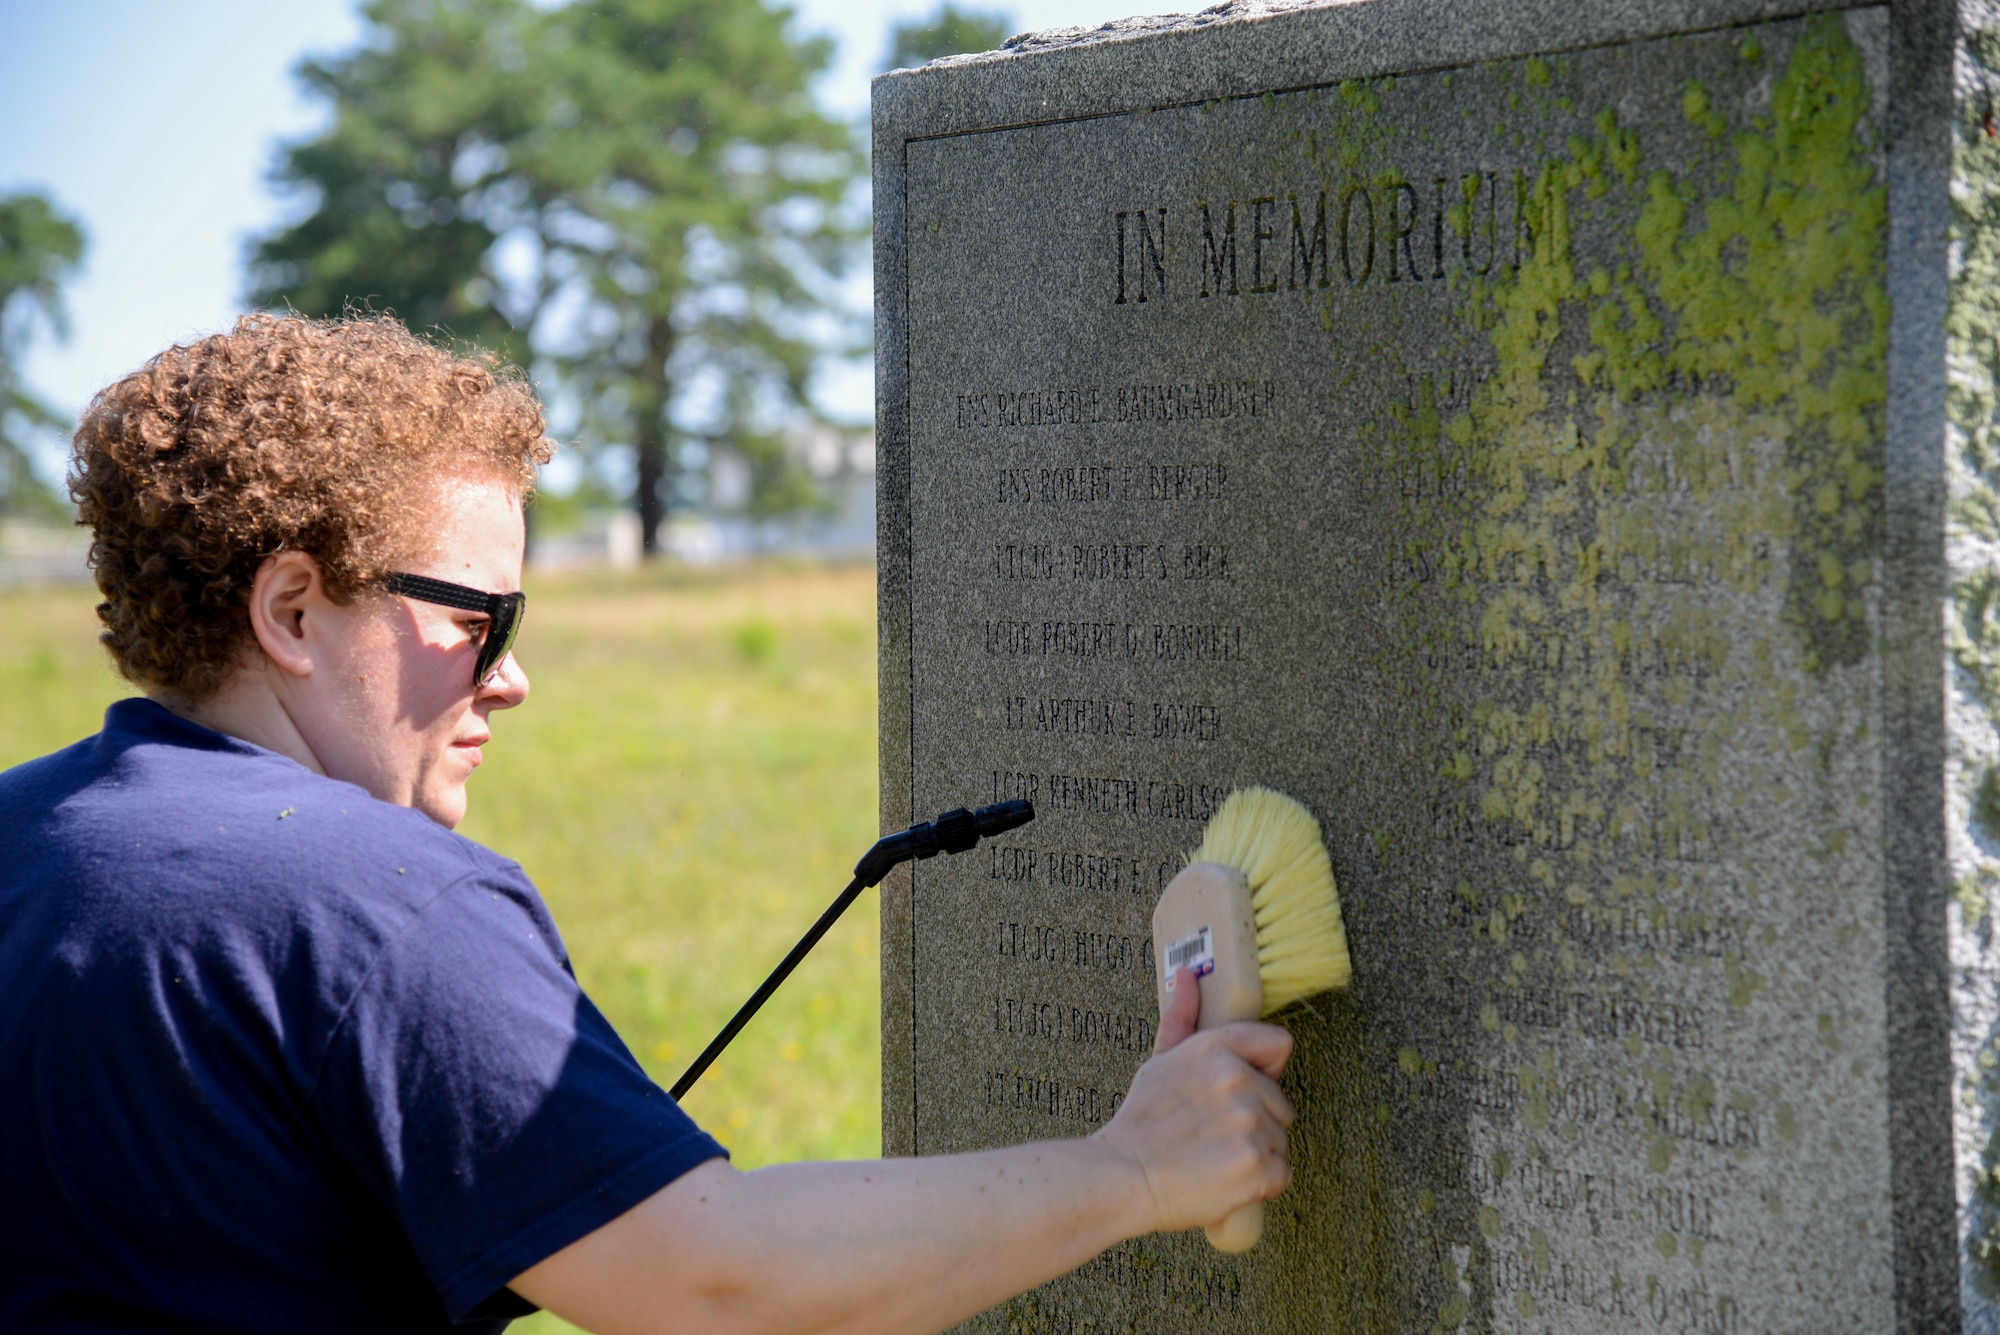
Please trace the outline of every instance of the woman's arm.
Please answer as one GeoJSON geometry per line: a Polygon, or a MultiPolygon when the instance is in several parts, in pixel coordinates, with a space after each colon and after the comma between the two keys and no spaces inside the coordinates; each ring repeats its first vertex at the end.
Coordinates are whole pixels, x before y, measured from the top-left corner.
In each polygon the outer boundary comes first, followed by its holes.
{"type": "Polygon", "coordinates": [[[1122,1239],[1214,1223],[1249,1201],[1274,1197],[1290,1180],[1284,1135],[1294,1112],[1275,1082],[1292,1050],[1288,1032],[1265,1024],[1234,1025],[1191,1036],[1197,987],[1184,986],[1161,1026],[1160,1052],[1140,1069],[1125,1102],[1109,1124],[1088,1138],[1040,1142],[969,1155],[784,1165],[742,1174],[719,1159],[690,1172],[617,1219],[521,1274],[510,1287],[530,1300],[600,1335],[674,1331],[688,1335],[764,1335],[777,1332],[926,1332],[941,1329],[1073,1268],[1122,1239]]]}

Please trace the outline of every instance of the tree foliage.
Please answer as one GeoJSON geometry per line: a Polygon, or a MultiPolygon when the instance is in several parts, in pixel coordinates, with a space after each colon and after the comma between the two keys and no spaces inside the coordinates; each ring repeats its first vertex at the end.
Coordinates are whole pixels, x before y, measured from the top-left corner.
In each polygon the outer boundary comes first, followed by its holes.
{"type": "Polygon", "coordinates": [[[507,306],[492,252],[500,236],[534,220],[531,188],[512,167],[505,147],[533,131],[546,102],[529,67],[536,14],[520,0],[372,0],[365,11],[371,31],[359,49],[337,58],[305,61],[297,73],[309,90],[334,106],[334,123],[323,135],[287,148],[274,177],[313,205],[305,218],[261,240],[252,256],[252,303],[326,316],[357,307],[395,312],[414,328],[435,331],[524,360],[533,309],[507,306]]]}
{"type": "Polygon", "coordinates": [[[753,466],[752,508],[776,512],[810,499],[804,471],[781,442],[781,428],[810,411],[807,380],[827,341],[833,277],[852,254],[857,233],[840,211],[860,163],[851,131],[818,111],[809,83],[830,57],[826,43],[793,37],[788,14],[753,0],[582,0],[545,10],[519,0],[370,0],[363,46],[337,59],[307,63],[301,75],[336,113],[327,133],[287,149],[277,176],[311,202],[309,213],[256,248],[253,301],[327,315],[363,303],[530,363],[573,414],[585,448],[628,447],[635,466],[635,499],[649,547],[667,502],[689,497],[713,451],[735,451],[753,466]]]}
{"type": "Polygon", "coordinates": [[[627,421],[636,458],[638,507],[650,535],[676,459],[697,463],[713,448],[732,449],[752,465],[752,508],[769,512],[793,507],[811,491],[805,474],[777,433],[803,403],[820,342],[809,336],[814,318],[832,304],[829,277],[846,259],[853,234],[839,226],[838,206],[859,164],[849,130],[823,116],[811,96],[810,81],[831,56],[825,42],[794,42],[785,33],[786,16],[756,3],[715,4],[708,0],[584,0],[550,16],[551,29],[572,34],[554,68],[570,127],[546,162],[552,224],[545,237],[563,278],[577,280],[584,311],[555,346],[566,384],[583,397],[586,427],[602,434],[627,421]]]}
{"type": "Polygon", "coordinates": [[[20,193],[0,198],[0,514],[59,516],[64,508],[51,489],[33,474],[26,442],[36,428],[62,428],[61,416],[28,391],[21,378],[21,363],[35,330],[42,326],[61,336],[67,330],[60,288],[81,261],[85,244],[82,229],[42,194],[20,193]]]}
{"type": "Polygon", "coordinates": [[[892,28],[886,69],[916,67],[945,56],[998,49],[1009,35],[1011,20],[1004,14],[974,9],[961,9],[947,0],[929,20],[900,21],[892,28]]]}

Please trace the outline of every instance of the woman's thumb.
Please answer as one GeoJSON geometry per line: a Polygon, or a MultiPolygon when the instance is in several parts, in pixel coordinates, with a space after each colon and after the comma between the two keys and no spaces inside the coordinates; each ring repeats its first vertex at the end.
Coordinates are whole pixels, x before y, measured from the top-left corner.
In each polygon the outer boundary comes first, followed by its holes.
{"type": "Polygon", "coordinates": [[[1199,1017],[1200,999],[1198,978],[1191,970],[1180,968],[1175,971],[1168,1004],[1162,1015],[1156,1035],[1155,1054],[1163,1053],[1173,1048],[1195,1032],[1199,1017]]]}

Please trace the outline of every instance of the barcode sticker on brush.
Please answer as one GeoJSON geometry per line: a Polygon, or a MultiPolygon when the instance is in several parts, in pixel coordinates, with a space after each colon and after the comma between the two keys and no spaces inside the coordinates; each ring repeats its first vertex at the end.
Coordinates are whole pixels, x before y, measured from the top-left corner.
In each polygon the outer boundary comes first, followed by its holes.
{"type": "Polygon", "coordinates": [[[1165,972],[1168,990],[1172,989],[1175,971],[1182,968],[1190,969],[1198,978],[1214,972],[1215,963],[1211,928],[1204,926],[1197,931],[1168,944],[1165,953],[1165,972]]]}

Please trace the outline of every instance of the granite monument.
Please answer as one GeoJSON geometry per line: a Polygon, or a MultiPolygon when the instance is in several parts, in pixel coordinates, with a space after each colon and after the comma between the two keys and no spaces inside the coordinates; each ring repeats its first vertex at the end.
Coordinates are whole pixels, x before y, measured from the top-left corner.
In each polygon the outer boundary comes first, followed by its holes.
{"type": "Polygon", "coordinates": [[[883,76],[874,94],[883,822],[892,828],[950,806],[1032,797],[1039,821],[973,858],[924,862],[884,886],[884,1134],[890,1153],[938,1154],[1100,1127],[1153,1040],[1151,904],[1232,786],[1268,782],[1305,800],[1325,826],[1356,966],[1353,988],[1292,1011],[1295,1180],[1249,1255],[1220,1256],[1196,1234],[1134,1242],[969,1324],[991,1332],[2000,1331],[2000,996],[2000,732],[2000,5],[1974,0],[1803,9],[1785,0],[1373,0],[1324,6],[1255,4],[1016,40],[1002,51],[883,76]]]}

